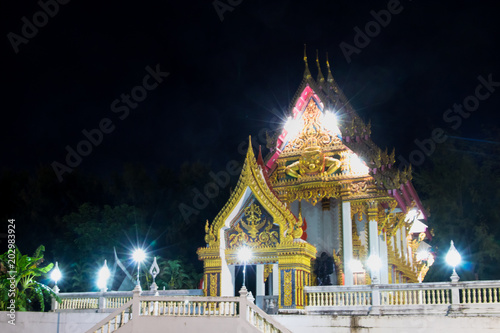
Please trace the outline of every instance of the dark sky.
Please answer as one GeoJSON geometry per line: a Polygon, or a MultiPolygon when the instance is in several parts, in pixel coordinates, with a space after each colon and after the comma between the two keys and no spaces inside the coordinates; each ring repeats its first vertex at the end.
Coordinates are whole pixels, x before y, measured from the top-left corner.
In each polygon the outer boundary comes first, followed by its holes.
{"type": "MultiPolygon", "coordinates": [[[[114,127],[78,166],[82,171],[107,172],[119,169],[124,162],[139,162],[153,168],[162,164],[178,165],[185,160],[211,162],[216,168],[232,159],[243,160],[236,147],[250,135],[256,136],[262,127],[273,129],[281,124],[276,122],[275,113],[283,117],[301,80],[303,72],[303,43],[308,45],[309,64],[314,77],[317,72],[314,60],[317,48],[324,69],[325,53],[329,52],[334,77],[363,119],[372,121],[373,140],[382,147],[396,147],[397,153],[406,156],[415,148],[414,140],[428,138],[437,126],[449,131],[452,123],[443,122],[444,111],[474,94],[479,75],[500,81],[498,42],[499,28],[498,11],[493,1],[401,1],[390,21],[347,61],[339,45],[343,42],[354,46],[355,27],[365,31],[365,25],[374,19],[371,11],[385,10],[395,1],[231,1],[236,4],[219,16],[212,1],[160,1],[91,3],[74,0],[62,5],[45,23],[40,4],[35,1],[5,1],[0,12],[3,37],[1,71],[2,78],[1,167],[33,170],[41,164],[65,163],[66,145],[76,149],[78,143],[85,138],[81,131],[97,128],[103,119],[109,119],[114,127]],[[143,83],[147,66],[170,74],[123,118],[125,111],[113,112],[111,103],[143,83]],[[24,26],[24,33],[32,34],[22,42],[23,26],[33,23],[34,15],[40,26],[36,33],[24,26]],[[9,38],[18,40],[17,54],[9,38]]],[[[478,105],[478,109],[459,126],[460,135],[470,138],[483,138],[479,125],[497,122],[496,112],[500,104],[500,89],[478,105]]]]}

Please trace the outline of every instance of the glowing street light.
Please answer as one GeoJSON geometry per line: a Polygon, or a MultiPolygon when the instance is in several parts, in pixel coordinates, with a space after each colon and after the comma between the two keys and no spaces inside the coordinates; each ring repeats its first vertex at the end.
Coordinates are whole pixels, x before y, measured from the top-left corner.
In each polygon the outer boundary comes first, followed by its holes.
{"type": "Polygon", "coordinates": [[[455,247],[453,241],[451,241],[451,245],[445,259],[448,264],[453,267],[453,273],[450,278],[452,282],[458,282],[459,278],[455,268],[460,264],[461,260],[461,256],[455,247]]]}
{"type": "Polygon", "coordinates": [[[58,293],[60,290],[57,285],[58,281],[62,278],[62,275],[60,270],[58,266],[58,263],[57,260],[54,268],[51,273],[50,277],[54,282],[55,284],[54,289],[53,287],[55,293],[58,293]]]}
{"type": "Polygon", "coordinates": [[[146,258],[146,254],[144,250],[140,248],[137,249],[133,251],[133,260],[137,262],[137,274],[136,289],[141,290],[139,277],[140,267],[140,263],[146,258]]]}
{"type": "Polygon", "coordinates": [[[243,283],[242,287],[245,287],[246,271],[246,267],[247,263],[252,257],[252,253],[250,248],[245,246],[241,248],[240,248],[238,252],[238,259],[244,263],[243,276],[243,283]]]}
{"type": "Polygon", "coordinates": [[[98,274],[98,278],[97,285],[101,292],[106,292],[107,290],[107,283],[110,276],[111,275],[109,269],[107,265],[107,261],[105,259],[104,264],[104,265],[100,270],[98,274]]]}

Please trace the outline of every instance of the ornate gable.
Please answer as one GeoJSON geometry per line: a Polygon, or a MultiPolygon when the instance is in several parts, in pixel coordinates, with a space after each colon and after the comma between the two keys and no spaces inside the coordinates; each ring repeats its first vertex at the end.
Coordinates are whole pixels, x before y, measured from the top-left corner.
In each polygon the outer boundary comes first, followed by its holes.
{"type": "Polygon", "coordinates": [[[280,201],[268,186],[261,167],[257,163],[250,141],[244,164],[236,187],[226,204],[216,217],[211,225],[206,227],[207,235],[206,240],[209,246],[219,246],[220,239],[225,233],[229,236],[228,245],[239,243],[243,239],[249,240],[248,244],[257,243],[261,240],[256,230],[264,231],[273,235],[273,231],[277,232],[276,240],[282,242],[300,238],[302,234],[301,219],[296,219],[284,202],[280,201]],[[240,231],[240,238],[234,235],[236,231],[240,231]],[[266,217],[267,224],[263,223],[262,216],[266,217]],[[278,228],[272,227],[274,223],[278,228]],[[261,213],[256,214],[257,210],[261,213]]]}

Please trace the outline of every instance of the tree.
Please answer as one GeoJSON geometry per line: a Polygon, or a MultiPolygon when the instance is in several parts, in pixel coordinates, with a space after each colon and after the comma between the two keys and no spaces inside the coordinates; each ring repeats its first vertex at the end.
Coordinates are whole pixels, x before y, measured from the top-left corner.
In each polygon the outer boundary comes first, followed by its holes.
{"type": "Polygon", "coordinates": [[[0,256],[0,262],[1,266],[0,275],[0,284],[2,287],[0,291],[0,310],[5,311],[10,303],[10,299],[14,296],[16,310],[23,311],[30,311],[39,309],[44,312],[46,303],[52,296],[59,302],[61,301],[54,291],[46,285],[37,281],[38,278],[42,277],[46,274],[53,268],[54,264],[45,264],[43,254],[45,247],[41,244],[37,249],[32,257],[26,255],[22,255],[18,248],[9,251],[0,256]],[[10,266],[14,264],[15,267],[10,266]]]}
{"type": "Polygon", "coordinates": [[[496,279],[500,273],[500,229],[498,225],[498,214],[496,206],[500,197],[500,180],[498,170],[499,164],[495,154],[491,154],[484,142],[448,140],[448,142],[439,146],[431,157],[427,166],[415,174],[414,181],[421,194],[425,206],[430,208],[429,227],[434,230],[435,237],[432,242],[438,253],[438,259],[429,272],[427,280],[448,280],[450,273],[450,269],[443,260],[450,246],[450,240],[454,241],[455,245],[463,257],[463,263],[459,269],[462,280],[481,279],[496,279]]]}
{"type": "Polygon", "coordinates": [[[160,273],[158,277],[158,283],[159,287],[165,286],[169,289],[191,289],[196,288],[198,280],[199,275],[193,272],[195,271],[191,269],[191,274],[189,274],[185,271],[190,271],[190,268],[185,265],[180,259],[172,260],[164,260],[160,258],[158,261],[160,269],[160,273]]]}

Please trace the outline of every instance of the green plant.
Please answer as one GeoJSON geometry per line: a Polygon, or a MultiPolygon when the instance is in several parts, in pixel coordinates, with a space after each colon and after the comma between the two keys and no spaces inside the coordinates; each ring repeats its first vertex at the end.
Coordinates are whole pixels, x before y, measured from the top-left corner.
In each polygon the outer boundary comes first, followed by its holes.
{"type": "Polygon", "coordinates": [[[1,287],[0,296],[0,310],[4,311],[10,303],[10,299],[14,299],[16,311],[27,311],[40,309],[41,311],[45,311],[45,301],[53,297],[59,302],[61,301],[57,295],[51,288],[44,284],[37,281],[38,278],[42,277],[46,274],[53,268],[54,264],[51,263],[44,265],[43,253],[46,248],[41,244],[36,250],[33,256],[22,255],[18,248],[12,249],[0,256],[1,269],[0,270],[0,283],[1,287]]]}

